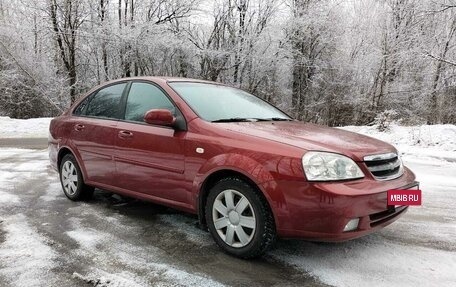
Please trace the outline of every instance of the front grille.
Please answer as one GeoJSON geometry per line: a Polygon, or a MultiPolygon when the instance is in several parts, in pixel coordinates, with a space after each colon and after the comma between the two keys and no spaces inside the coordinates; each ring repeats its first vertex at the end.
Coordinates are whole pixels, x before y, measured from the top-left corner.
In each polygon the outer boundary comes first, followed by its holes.
{"type": "Polygon", "coordinates": [[[403,174],[403,168],[402,163],[400,159],[396,153],[388,153],[386,154],[371,155],[364,157],[364,161],[372,175],[378,180],[388,180],[396,178],[403,174]]]}

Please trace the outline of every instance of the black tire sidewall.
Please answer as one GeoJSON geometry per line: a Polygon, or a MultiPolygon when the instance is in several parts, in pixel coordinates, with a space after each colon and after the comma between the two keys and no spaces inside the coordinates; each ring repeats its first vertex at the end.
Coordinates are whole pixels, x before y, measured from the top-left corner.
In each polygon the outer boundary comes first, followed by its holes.
{"type": "Polygon", "coordinates": [[[207,199],[205,212],[207,225],[210,232],[217,244],[227,253],[243,258],[250,258],[263,244],[264,236],[266,230],[265,225],[266,221],[264,211],[265,206],[263,200],[256,192],[253,188],[243,181],[235,179],[228,179],[217,182],[211,189],[207,199]],[[225,243],[216,230],[213,222],[212,213],[213,205],[217,196],[222,192],[228,189],[234,190],[245,196],[249,201],[255,214],[256,223],[256,227],[254,236],[250,242],[246,246],[238,248],[232,247],[225,243]]]}

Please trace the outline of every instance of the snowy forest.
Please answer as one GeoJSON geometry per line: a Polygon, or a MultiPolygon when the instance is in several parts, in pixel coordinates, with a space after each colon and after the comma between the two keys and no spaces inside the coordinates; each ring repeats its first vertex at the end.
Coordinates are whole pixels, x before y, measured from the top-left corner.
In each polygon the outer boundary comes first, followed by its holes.
{"type": "Polygon", "coordinates": [[[135,76],[173,76],[212,80],[240,88],[269,101],[300,120],[333,126],[348,125],[364,125],[387,119],[405,124],[436,123],[456,123],[456,1],[443,0],[173,0],[0,0],[0,115],[21,118],[58,115],[87,90],[100,83],[117,78],[135,76]]]}

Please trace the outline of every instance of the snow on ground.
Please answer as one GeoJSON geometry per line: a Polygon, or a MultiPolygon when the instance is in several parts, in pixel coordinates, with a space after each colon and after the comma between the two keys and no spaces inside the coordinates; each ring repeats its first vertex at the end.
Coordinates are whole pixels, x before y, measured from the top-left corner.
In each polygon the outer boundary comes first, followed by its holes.
{"type": "MultiPolygon", "coordinates": [[[[82,247],[82,250],[78,249],[76,253],[80,252],[91,253],[97,256],[97,261],[102,262],[115,262],[126,266],[130,266],[138,271],[143,271],[148,273],[147,277],[151,277],[155,283],[162,282],[162,283],[169,282],[173,285],[200,287],[198,286],[211,286],[218,287],[223,285],[202,274],[190,273],[170,264],[159,262],[163,252],[152,245],[140,248],[137,246],[126,243],[118,238],[114,234],[110,234],[93,228],[86,227],[84,223],[80,220],[71,220],[73,230],[65,232],[82,247]]],[[[97,278],[101,280],[108,278],[115,281],[119,281],[120,286],[130,286],[128,285],[122,285],[124,281],[130,282],[134,286],[144,286],[148,285],[143,278],[126,273],[122,274],[109,274],[104,270],[102,270],[102,263],[100,267],[92,268],[87,277],[90,278],[97,278]]],[[[111,224],[118,219],[111,219],[111,224]]],[[[115,223],[119,226],[119,221],[115,223]]]]}
{"type": "Polygon", "coordinates": [[[121,271],[118,273],[110,273],[99,270],[98,271],[85,276],[80,274],[76,272],[73,273],[73,278],[79,279],[79,280],[84,282],[92,286],[121,287],[142,287],[148,283],[143,282],[143,284],[139,284],[135,281],[139,280],[135,276],[135,275],[129,272],[121,271]]]}
{"type": "Polygon", "coordinates": [[[17,204],[20,202],[19,197],[13,194],[8,193],[0,190],[0,204],[17,204]]]}
{"type": "Polygon", "coordinates": [[[91,286],[110,287],[141,287],[148,286],[147,282],[137,282],[140,280],[132,272],[122,271],[111,273],[101,270],[97,270],[87,275],[82,275],[76,272],[73,273],[73,277],[87,283],[91,286]]]}
{"type": "Polygon", "coordinates": [[[19,138],[23,137],[30,138],[48,138],[49,124],[52,118],[36,118],[23,120],[21,119],[12,119],[8,117],[0,117],[0,138],[19,138]]]}
{"type": "Polygon", "coordinates": [[[315,276],[324,282],[333,286],[434,286],[450,286],[455,282],[454,267],[456,263],[455,253],[416,246],[401,245],[395,242],[385,241],[381,236],[370,236],[370,238],[332,246],[307,243],[305,248],[298,246],[293,253],[289,247],[284,246],[274,251],[273,255],[277,258],[315,276]]]}
{"type": "Polygon", "coordinates": [[[52,268],[55,267],[54,261],[56,254],[49,245],[49,242],[27,223],[26,217],[22,214],[17,214],[3,219],[4,230],[6,233],[6,240],[0,246],[0,275],[7,277],[11,284],[15,286],[52,286],[52,278],[49,273],[52,268]]]}
{"type": "MultiPolygon", "coordinates": [[[[40,175],[35,171],[42,169],[43,161],[48,161],[48,156],[47,152],[37,153],[36,150],[27,149],[11,148],[6,149],[1,149],[1,153],[0,157],[1,163],[0,182],[3,188],[8,188],[16,186],[21,183],[17,179],[21,177],[26,178],[32,178],[40,175]],[[15,158],[18,154],[22,154],[21,160],[10,160],[11,158],[15,158]]],[[[2,200],[0,198],[0,203],[2,200]]]]}
{"type": "Polygon", "coordinates": [[[42,168],[47,159],[46,154],[35,150],[15,149],[0,149],[0,239],[4,238],[0,242],[0,285],[6,284],[1,278],[6,278],[6,281],[12,286],[42,286],[46,285],[50,286],[54,283],[50,270],[56,266],[56,252],[51,248],[52,243],[27,221],[27,216],[20,211],[3,213],[4,210],[15,209],[24,204],[19,195],[10,191],[15,189],[18,184],[18,178],[25,176],[24,181],[35,176],[37,169],[40,173],[46,170],[42,168]],[[19,153],[23,154],[23,161],[20,160],[11,162],[11,157],[15,157],[19,153]]]}
{"type": "Polygon", "coordinates": [[[388,131],[382,132],[378,131],[376,126],[351,126],[341,127],[341,129],[347,130],[370,136],[387,142],[393,144],[401,154],[414,155],[420,155],[420,158],[438,158],[452,161],[456,161],[456,125],[433,125],[411,126],[401,126],[392,124],[388,131]]]}

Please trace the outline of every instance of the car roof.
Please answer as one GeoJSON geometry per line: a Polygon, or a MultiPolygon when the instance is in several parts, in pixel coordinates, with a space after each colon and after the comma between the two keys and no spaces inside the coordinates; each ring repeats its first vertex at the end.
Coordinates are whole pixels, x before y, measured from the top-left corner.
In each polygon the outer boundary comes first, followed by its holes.
{"type": "Polygon", "coordinates": [[[142,80],[157,82],[167,82],[165,83],[174,82],[191,82],[204,83],[220,85],[225,85],[225,84],[217,82],[205,80],[190,78],[179,77],[163,76],[143,76],[139,77],[127,77],[114,80],[103,83],[101,84],[103,85],[111,83],[113,83],[121,81],[142,80]]]}

